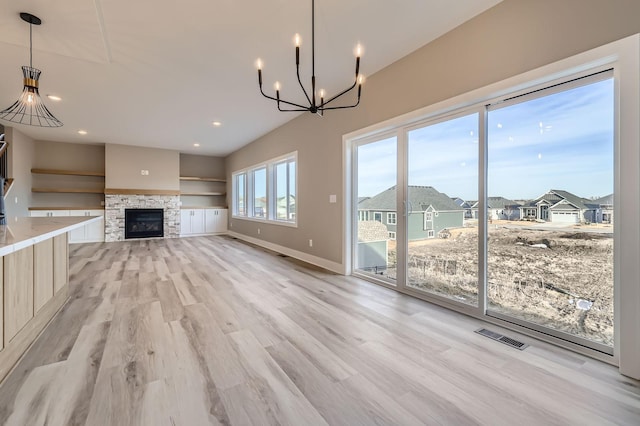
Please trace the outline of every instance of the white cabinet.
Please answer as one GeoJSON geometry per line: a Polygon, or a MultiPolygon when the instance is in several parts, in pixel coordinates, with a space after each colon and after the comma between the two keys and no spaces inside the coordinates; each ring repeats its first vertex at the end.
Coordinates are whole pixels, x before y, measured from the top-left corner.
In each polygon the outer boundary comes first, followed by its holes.
{"type": "Polygon", "coordinates": [[[205,232],[209,234],[218,233],[223,233],[227,231],[227,209],[205,209],[205,232]]]}
{"type": "Polygon", "coordinates": [[[67,210],[33,210],[35,211],[30,211],[30,216],[35,217],[45,217],[66,216],[70,216],[69,211],[67,210]]]}
{"type": "Polygon", "coordinates": [[[182,209],[181,212],[181,235],[193,235],[204,234],[205,229],[204,222],[204,209],[182,209]]]}
{"type": "Polygon", "coordinates": [[[98,216],[102,217],[98,220],[81,227],[75,229],[69,232],[69,243],[104,242],[104,210],[30,210],[30,216],[35,217],[75,216],[98,216]]]}
{"type": "Polygon", "coordinates": [[[69,232],[69,243],[104,242],[104,210],[69,210],[69,216],[100,216],[99,220],[93,222],[69,232]]]}
{"type": "Polygon", "coordinates": [[[226,232],[227,214],[227,209],[193,208],[195,209],[181,209],[181,230],[180,234],[183,236],[194,235],[202,235],[226,232]]]}

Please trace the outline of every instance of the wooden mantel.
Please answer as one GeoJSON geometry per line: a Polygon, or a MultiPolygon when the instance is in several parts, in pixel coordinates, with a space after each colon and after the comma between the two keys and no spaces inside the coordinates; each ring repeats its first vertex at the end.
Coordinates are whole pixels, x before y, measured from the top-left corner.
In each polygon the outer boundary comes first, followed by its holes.
{"type": "Polygon", "coordinates": [[[165,190],[143,189],[126,189],[110,188],[106,188],[104,191],[105,195],[180,195],[180,190],[165,190]]]}

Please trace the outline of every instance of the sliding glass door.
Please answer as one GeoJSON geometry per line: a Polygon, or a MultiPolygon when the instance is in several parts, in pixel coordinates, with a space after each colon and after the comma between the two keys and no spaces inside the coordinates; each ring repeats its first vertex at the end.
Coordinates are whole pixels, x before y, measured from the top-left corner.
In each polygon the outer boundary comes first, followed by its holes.
{"type": "Polygon", "coordinates": [[[407,183],[406,187],[407,213],[407,287],[476,306],[478,302],[478,219],[474,212],[478,199],[478,112],[423,125],[407,131],[407,183]]]}
{"type": "Polygon", "coordinates": [[[356,146],[354,154],[354,169],[355,173],[354,184],[356,205],[354,211],[355,218],[354,235],[354,264],[357,271],[384,279],[391,284],[395,284],[397,273],[397,249],[396,245],[398,218],[396,183],[397,179],[397,139],[394,135],[384,138],[366,142],[356,146]]]}
{"type": "Polygon", "coordinates": [[[354,151],[354,262],[357,271],[382,278],[402,291],[481,316],[487,315],[612,354],[614,333],[614,174],[614,79],[610,70],[490,102],[394,129],[394,134],[357,142],[354,151]]]}
{"type": "Polygon", "coordinates": [[[489,108],[488,115],[488,243],[487,275],[488,311],[490,315],[501,317],[541,329],[564,333],[611,348],[613,344],[613,319],[614,267],[613,259],[614,129],[614,82],[609,72],[520,97],[489,108]]]}

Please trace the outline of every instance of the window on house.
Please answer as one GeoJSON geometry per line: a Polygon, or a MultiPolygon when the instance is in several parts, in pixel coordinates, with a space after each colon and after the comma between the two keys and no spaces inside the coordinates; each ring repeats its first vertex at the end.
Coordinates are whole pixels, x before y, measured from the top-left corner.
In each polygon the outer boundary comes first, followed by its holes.
{"type": "Polygon", "coordinates": [[[374,212],[374,221],[382,222],[382,213],[380,212],[374,212]]]}
{"type": "Polygon", "coordinates": [[[394,240],[396,240],[396,232],[390,231],[388,233],[389,239],[394,240]]]}
{"type": "Polygon", "coordinates": [[[427,237],[429,238],[433,238],[435,237],[435,233],[434,230],[428,230],[427,233],[427,237]]]}
{"type": "MultiPolygon", "coordinates": [[[[397,223],[397,214],[394,212],[391,212],[387,213],[387,224],[392,225],[396,225],[397,223]]],[[[395,237],[394,238],[395,240],[395,237]]]]}
{"type": "Polygon", "coordinates": [[[234,217],[240,218],[255,219],[277,223],[296,224],[297,198],[297,153],[295,152],[233,173],[232,197],[233,213],[234,217]]]}

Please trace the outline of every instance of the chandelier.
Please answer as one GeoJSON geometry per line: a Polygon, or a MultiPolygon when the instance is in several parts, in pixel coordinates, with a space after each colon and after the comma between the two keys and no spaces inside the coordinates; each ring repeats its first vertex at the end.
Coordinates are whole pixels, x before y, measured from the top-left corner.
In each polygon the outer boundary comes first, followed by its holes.
{"type": "Polygon", "coordinates": [[[0,112],[0,118],[8,121],[27,125],[43,127],[59,127],[64,124],[54,116],[47,108],[44,104],[39,94],[39,79],[41,71],[32,67],[32,26],[41,24],[41,19],[29,13],[20,13],[20,18],[29,24],[30,40],[30,66],[22,66],[23,76],[23,91],[17,101],[8,108],[0,112]]]}
{"type": "Polygon", "coordinates": [[[303,105],[285,100],[280,98],[280,85],[277,81],[275,84],[275,97],[266,94],[263,89],[262,72],[262,63],[259,58],[257,62],[258,74],[258,81],[261,94],[265,97],[276,102],[279,111],[290,112],[298,112],[306,111],[323,115],[323,112],[329,110],[353,108],[358,106],[360,102],[361,92],[363,77],[359,72],[361,52],[361,47],[357,45],[356,52],[355,77],[352,85],[334,96],[325,101],[324,96],[324,90],[320,90],[316,95],[315,56],[315,0],[312,0],[312,62],[311,89],[310,96],[300,78],[300,37],[297,33],[295,36],[296,62],[296,73],[299,84],[306,98],[308,105],[303,105]],[[353,90],[357,85],[357,99],[355,103],[350,105],[329,106],[329,104],[344,95],[353,90]],[[281,107],[284,103],[285,108],[281,107]],[[319,103],[317,99],[319,96],[319,103]]]}

